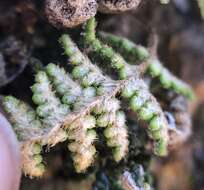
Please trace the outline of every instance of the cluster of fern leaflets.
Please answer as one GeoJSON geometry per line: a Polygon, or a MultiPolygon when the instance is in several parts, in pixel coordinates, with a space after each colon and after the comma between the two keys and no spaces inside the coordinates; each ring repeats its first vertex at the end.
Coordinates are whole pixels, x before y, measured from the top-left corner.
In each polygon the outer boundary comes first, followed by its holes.
{"type": "Polygon", "coordinates": [[[145,60],[147,62],[147,66],[146,71],[152,78],[156,78],[160,80],[158,81],[163,88],[172,90],[188,98],[189,99],[193,99],[194,97],[193,93],[189,85],[180,80],[171,73],[162,64],[159,59],[155,58],[156,57],[151,57],[148,51],[149,50],[144,47],[139,45],[137,45],[125,38],[113,35],[108,33],[102,32],[100,32],[99,35],[102,40],[106,43],[111,46],[116,50],[118,50],[123,57],[131,64],[138,64],[139,60],[140,62],[145,60]]]}
{"type": "Polygon", "coordinates": [[[91,18],[85,25],[83,33],[83,47],[90,59],[83,53],[67,34],[62,35],[60,39],[65,54],[69,59],[67,72],[64,68],[52,63],[48,64],[42,71],[38,71],[35,77],[35,83],[31,88],[33,93],[32,100],[34,104],[33,109],[25,103],[10,96],[4,97],[3,104],[5,109],[21,144],[23,162],[22,166],[25,173],[31,176],[41,176],[45,170],[44,164],[41,154],[43,146],[51,147],[60,142],[67,141],[69,150],[72,154],[73,162],[77,172],[84,172],[88,167],[92,165],[97,155],[97,151],[95,145],[96,140],[100,140],[96,129],[101,128],[106,141],[106,145],[112,149],[113,159],[117,162],[121,161],[128,153],[128,128],[126,122],[126,110],[121,103],[127,100],[129,106],[128,110],[132,110],[138,120],[146,124],[145,130],[150,138],[153,142],[153,151],[156,155],[161,156],[167,155],[169,142],[169,125],[164,113],[160,105],[150,91],[147,85],[142,78],[145,72],[153,77],[158,77],[162,87],[172,90],[187,97],[192,97],[192,93],[189,87],[174,76],[157,61],[153,60],[147,48],[133,43],[126,39],[112,35],[103,33],[98,34],[102,40],[96,37],[95,29],[96,25],[95,19],[91,18]],[[100,69],[101,66],[106,69],[100,69]]]}

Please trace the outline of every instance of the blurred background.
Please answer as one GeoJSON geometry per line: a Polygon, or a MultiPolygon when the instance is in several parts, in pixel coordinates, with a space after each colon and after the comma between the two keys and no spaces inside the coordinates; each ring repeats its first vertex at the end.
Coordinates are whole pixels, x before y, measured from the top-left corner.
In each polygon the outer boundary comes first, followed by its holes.
{"type": "MultiPolygon", "coordinates": [[[[131,11],[118,15],[105,15],[98,13],[96,17],[98,21],[100,30],[106,31],[124,36],[139,44],[147,45],[147,40],[150,32],[153,28],[157,33],[159,38],[158,55],[162,62],[175,74],[192,86],[197,96],[196,100],[190,103],[189,107],[192,118],[192,134],[185,143],[179,145],[173,150],[168,158],[162,159],[152,159],[150,168],[155,177],[156,189],[163,190],[200,190],[204,189],[204,87],[204,22],[196,0],[172,0],[168,5],[163,5],[155,0],[144,0],[136,11],[131,11]]],[[[50,62],[60,62],[64,59],[61,55],[61,50],[57,41],[58,38],[63,31],[52,27],[47,21],[44,14],[43,4],[44,0],[2,0],[0,3],[0,95],[11,94],[25,100],[30,101],[31,92],[28,87],[32,85],[34,69],[36,65],[46,64],[50,62]]],[[[68,166],[64,167],[67,171],[60,169],[63,160],[70,160],[64,154],[64,144],[54,149],[47,159],[55,170],[55,175],[51,177],[51,174],[47,173],[44,179],[31,179],[24,177],[22,181],[21,189],[58,190],[66,190],[91,189],[92,180],[84,180],[84,175],[76,176],[71,171],[73,169],[68,166]],[[56,154],[60,151],[63,159],[56,154]],[[68,180],[71,175],[73,180],[68,180]],[[65,175],[66,172],[70,173],[65,175]]],[[[80,28],[70,29],[66,31],[75,36],[79,35],[80,28]]]]}

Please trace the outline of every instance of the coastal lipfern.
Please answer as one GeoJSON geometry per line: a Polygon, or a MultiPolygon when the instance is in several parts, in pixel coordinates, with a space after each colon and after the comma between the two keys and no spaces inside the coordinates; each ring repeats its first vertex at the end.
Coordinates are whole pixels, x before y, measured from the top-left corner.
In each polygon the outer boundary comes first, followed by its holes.
{"type": "Polygon", "coordinates": [[[95,29],[96,25],[94,17],[86,23],[82,37],[83,47],[79,47],[73,42],[69,35],[63,34],[59,40],[69,61],[64,68],[52,63],[36,73],[35,78],[35,83],[31,88],[33,94],[32,98],[33,106],[29,106],[25,103],[10,96],[4,97],[3,104],[6,111],[21,144],[22,160],[23,171],[30,176],[41,176],[45,170],[45,164],[41,155],[44,147],[51,147],[60,142],[67,141],[68,148],[72,155],[74,165],[77,172],[85,172],[87,168],[93,164],[97,157],[97,148],[94,144],[101,139],[98,130],[102,131],[105,141],[105,145],[111,149],[113,159],[118,162],[125,158],[128,154],[129,139],[128,134],[129,127],[127,121],[130,115],[125,113],[132,111],[135,119],[141,123],[150,139],[153,146],[153,151],[156,155],[161,156],[167,155],[170,142],[169,133],[170,128],[169,123],[164,112],[160,104],[151,92],[148,85],[143,79],[145,73],[149,73],[152,77],[156,77],[160,79],[161,86],[173,90],[177,93],[188,97],[191,93],[190,88],[167,71],[160,63],[155,65],[148,49],[124,39],[112,35],[102,34],[103,42],[96,37],[95,29]],[[163,73],[168,73],[168,81],[163,73]],[[79,49],[82,48],[86,54],[79,49]]]}

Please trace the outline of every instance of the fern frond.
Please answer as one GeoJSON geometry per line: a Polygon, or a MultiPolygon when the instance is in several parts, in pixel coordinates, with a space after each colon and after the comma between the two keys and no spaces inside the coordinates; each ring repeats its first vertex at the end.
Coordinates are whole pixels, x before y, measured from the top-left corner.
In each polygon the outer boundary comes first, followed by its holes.
{"type": "Polygon", "coordinates": [[[180,80],[164,67],[159,60],[159,59],[155,58],[151,58],[150,53],[149,53],[147,48],[143,47],[144,46],[137,45],[131,41],[125,38],[114,35],[108,33],[100,32],[99,34],[103,41],[114,48],[115,50],[119,51],[124,58],[129,62],[133,64],[135,64],[142,61],[146,61],[147,66],[147,72],[154,78],[158,78],[160,83],[163,88],[173,90],[179,94],[181,94],[186,97],[190,99],[194,99],[194,95],[190,86],[180,80]]]}
{"type": "Polygon", "coordinates": [[[102,65],[93,64],[89,58],[81,51],[68,35],[64,34],[59,40],[62,45],[65,53],[69,59],[69,67],[68,71],[54,64],[50,63],[42,71],[38,71],[35,77],[35,83],[31,88],[33,94],[32,99],[35,105],[32,108],[23,102],[10,96],[4,98],[3,105],[16,132],[19,136],[20,141],[23,161],[22,163],[24,172],[31,176],[41,176],[45,170],[41,155],[43,146],[53,146],[60,142],[68,140],[68,149],[71,151],[75,168],[77,172],[84,172],[88,167],[92,165],[96,157],[96,151],[95,142],[99,138],[96,128],[101,127],[106,140],[106,145],[113,150],[113,158],[117,162],[123,159],[128,153],[128,128],[126,125],[126,117],[120,102],[125,101],[129,101],[129,107],[134,113],[137,119],[146,125],[145,129],[148,135],[153,141],[155,154],[161,156],[167,155],[168,147],[170,143],[169,134],[170,127],[160,105],[150,91],[142,78],[141,68],[144,65],[129,65],[127,57],[123,58],[123,54],[130,52],[136,59],[148,61],[147,71],[154,77],[158,77],[162,85],[184,95],[189,96],[190,92],[188,87],[170,73],[159,63],[151,62],[152,58],[144,47],[135,45],[131,42],[120,38],[111,36],[111,39],[114,39],[115,49],[106,45],[96,38],[95,31],[96,23],[93,17],[87,23],[85,27],[84,40],[86,51],[91,58],[99,57],[110,71],[117,71],[119,77],[116,77],[104,70],[100,69],[102,65]],[[117,53],[117,49],[120,49],[121,54],[117,53]]]}
{"type": "Polygon", "coordinates": [[[113,49],[102,44],[95,36],[95,26],[94,17],[87,22],[85,27],[84,40],[85,45],[101,58],[106,60],[106,63],[110,63],[109,66],[115,70],[119,71],[119,78],[127,80],[125,86],[122,90],[122,97],[130,99],[130,108],[137,114],[139,119],[141,119],[149,124],[149,127],[147,131],[149,136],[154,140],[155,140],[154,145],[154,150],[155,154],[162,155],[167,155],[168,137],[168,124],[164,115],[159,105],[154,97],[152,96],[144,82],[139,78],[139,72],[137,66],[130,66],[120,54],[116,53],[113,49]],[[98,41],[101,45],[101,49],[97,50],[94,46],[94,41],[98,41]],[[123,63],[121,68],[113,66],[113,62],[118,64],[119,62],[123,63]],[[116,57],[121,57],[114,62],[114,55],[116,57]],[[153,105],[153,106],[150,110],[149,108],[153,105]],[[88,36],[92,36],[91,38],[88,36]]]}

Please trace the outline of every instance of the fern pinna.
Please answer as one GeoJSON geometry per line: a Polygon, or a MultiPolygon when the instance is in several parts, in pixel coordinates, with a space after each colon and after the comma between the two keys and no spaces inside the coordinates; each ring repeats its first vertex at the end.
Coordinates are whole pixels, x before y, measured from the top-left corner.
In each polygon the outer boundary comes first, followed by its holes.
{"type": "Polygon", "coordinates": [[[169,138],[170,125],[162,109],[160,104],[151,92],[147,83],[145,83],[144,76],[148,75],[159,79],[160,87],[170,90],[176,94],[180,94],[188,98],[192,98],[193,94],[189,86],[175,77],[165,68],[161,64],[158,59],[152,57],[147,48],[135,44],[127,39],[105,33],[100,33],[97,39],[95,31],[96,24],[95,19],[91,18],[85,25],[82,35],[83,48],[86,53],[82,53],[76,44],[73,42],[68,34],[63,34],[59,40],[64,50],[65,55],[69,57],[69,68],[64,68],[52,63],[48,64],[43,70],[37,72],[35,76],[35,83],[31,88],[33,94],[32,99],[34,106],[32,107],[25,103],[11,96],[5,96],[2,103],[9,119],[12,124],[21,144],[21,149],[23,161],[22,164],[23,171],[30,176],[41,176],[45,170],[45,164],[41,155],[43,146],[53,147],[60,142],[67,141],[67,146],[72,155],[74,165],[77,172],[84,172],[88,167],[92,165],[97,158],[97,151],[95,146],[95,142],[100,140],[96,130],[100,128],[103,132],[106,144],[112,151],[113,158],[117,163],[128,155],[129,140],[128,135],[127,116],[126,112],[131,110],[135,117],[144,128],[147,134],[151,140],[154,154],[161,156],[166,156],[168,152],[168,147],[172,139],[169,138]],[[128,102],[128,107],[122,103],[128,102]]]}

